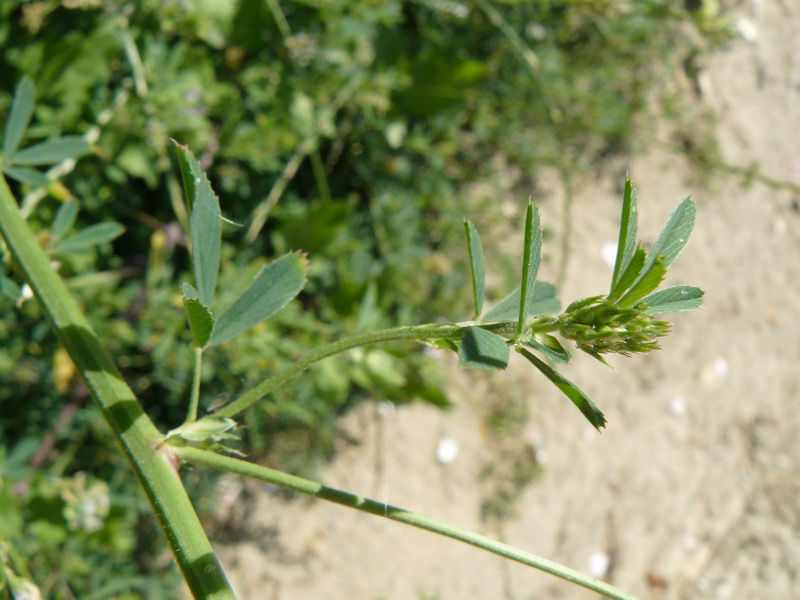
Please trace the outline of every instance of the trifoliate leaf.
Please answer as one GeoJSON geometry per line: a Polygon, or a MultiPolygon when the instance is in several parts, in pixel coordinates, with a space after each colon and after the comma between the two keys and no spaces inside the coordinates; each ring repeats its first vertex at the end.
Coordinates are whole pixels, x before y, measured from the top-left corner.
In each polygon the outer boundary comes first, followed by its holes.
{"type": "Polygon", "coordinates": [[[504,339],[497,335],[479,327],[470,327],[465,330],[459,349],[459,362],[463,366],[488,370],[498,370],[506,368],[509,358],[509,348],[504,339]]]}

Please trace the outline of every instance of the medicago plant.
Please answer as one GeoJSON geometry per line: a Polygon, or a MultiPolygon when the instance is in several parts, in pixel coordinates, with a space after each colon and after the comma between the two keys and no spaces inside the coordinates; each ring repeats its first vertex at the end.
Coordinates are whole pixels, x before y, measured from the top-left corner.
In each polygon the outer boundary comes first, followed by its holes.
{"type": "MultiPolygon", "coordinates": [[[[182,296],[195,358],[195,370],[184,424],[169,432],[159,431],[131,390],[22,215],[6,180],[0,177],[0,229],[19,273],[38,299],[58,337],[80,373],[134,469],[167,538],[186,581],[196,598],[231,598],[235,597],[182,483],[179,472],[182,462],[204,465],[245,475],[456,539],[547,572],[615,599],[631,599],[628,595],[599,580],[477,534],[426,517],[249,462],[230,445],[237,439],[237,416],[277,388],[321,360],[356,347],[392,341],[418,342],[457,353],[462,366],[491,370],[505,369],[513,350],[525,358],[560,389],[594,427],[601,429],[607,422],[602,412],[583,392],[550,365],[570,360],[564,341],[604,363],[604,355],[644,353],[658,348],[658,339],[669,332],[669,324],[657,318],[659,314],[699,308],[704,292],[694,287],[678,286],[656,291],[671,264],[686,243],[694,223],[695,203],[688,198],[678,205],[649,253],[636,242],[638,212],[633,184],[626,180],[616,261],[608,293],[572,302],[563,312],[553,285],[537,280],[543,233],[535,204],[527,204],[520,286],[492,309],[484,312],[484,255],[476,227],[466,220],[465,228],[472,284],[472,313],[467,321],[408,326],[362,333],[313,349],[288,367],[266,378],[236,399],[201,416],[201,371],[204,352],[224,343],[273,315],[304,288],[309,260],[301,251],[285,254],[261,269],[236,301],[220,308],[215,300],[221,253],[222,217],[219,201],[198,161],[186,146],[176,145],[190,212],[188,237],[191,241],[194,284],[183,283],[182,296]]],[[[19,129],[6,129],[6,148],[17,145],[19,129]]],[[[7,564],[2,570],[10,586],[15,580],[7,564]]],[[[66,202],[62,210],[76,210],[66,202]]],[[[70,220],[57,213],[56,221],[70,220]]]]}

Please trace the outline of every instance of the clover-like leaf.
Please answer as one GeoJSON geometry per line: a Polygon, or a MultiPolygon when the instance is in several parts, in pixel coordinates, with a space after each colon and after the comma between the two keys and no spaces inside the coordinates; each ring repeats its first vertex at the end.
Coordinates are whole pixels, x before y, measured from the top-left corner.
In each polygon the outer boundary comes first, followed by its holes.
{"type": "Polygon", "coordinates": [[[648,307],[646,312],[650,314],[659,314],[671,312],[677,312],[695,309],[699,307],[703,304],[703,300],[704,292],[698,288],[684,285],[680,285],[667,288],[646,296],[642,300],[648,307]]]}
{"type": "Polygon", "coordinates": [[[524,347],[518,347],[517,351],[521,354],[529,361],[565,394],[575,405],[592,425],[598,430],[606,425],[606,420],[604,415],[594,403],[576,386],[540,359],[534,355],[524,347]]]}
{"type": "Polygon", "coordinates": [[[283,256],[260,270],[246,290],[219,318],[208,344],[218,344],[228,340],[252,327],[275,313],[300,292],[305,284],[308,265],[308,261],[302,253],[294,252],[283,256]]]}
{"type": "Polygon", "coordinates": [[[216,322],[210,310],[199,298],[199,292],[186,282],[183,286],[183,303],[192,335],[193,344],[195,347],[202,348],[207,344],[210,338],[216,322]]]}
{"type": "Polygon", "coordinates": [[[496,370],[505,369],[508,363],[510,351],[508,346],[503,338],[491,332],[479,327],[469,327],[464,332],[459,349],[459,362],[463,366],[488,370],[496,370]]]}
{"type": "Polygon", "coordinates": [[[610,296],[614,291],[626,271],[636,252],[636,238],[638,226],[638,213],[635,189],[630,179],[626,178],[616,258],[613,273],[610,296]]]}
{"type": "Polygon", "coordinates": [[[465,219],[464,224],[468,250],[473,293],[475,319],[479,318],[483,310],[485,277],[485,266],[484,255],[480,239],[476,227],[469,221],[465,219]]]}
{"type": "Polygon", "coordinates": [[[530,305],[533,294],[541,258],[542,234],[538,210],[530,201],[527,207],[521,284],[520,289],[520,300],[518,317],[517,336],[522,335],[527,317],[530,313],[530,305]]]}
{"type": "Polygon", "coordinates": [[[55,215],[51,229],[51,234],[55,239],[62,238],[73,226],[77,216],[79,205],[78,201],[73,199],[63,203],[59,208],[55,215]]]}
{"type": "Polygon", "coordinates": [[[645,271],[657,258],[661,258],[667,267],[672,263],[686,244],[694,226],[696,211],[696,203],[688,196],[679,204],[670,216],[664,228],[660,234],[650,252],[650,256],[645,271]]]}
{"type": "Polygon", "coordinates": [[[196,287],[199,293],[199,298],[203,304],[210,307],[213,303],[219,269],[220,259],[222,218],[218,199],[212,188],[208,179],[199,162],[188,147],[175,142],[185,189],[191,213],[190,220],[192,247],[192,256],[196,287]]]}

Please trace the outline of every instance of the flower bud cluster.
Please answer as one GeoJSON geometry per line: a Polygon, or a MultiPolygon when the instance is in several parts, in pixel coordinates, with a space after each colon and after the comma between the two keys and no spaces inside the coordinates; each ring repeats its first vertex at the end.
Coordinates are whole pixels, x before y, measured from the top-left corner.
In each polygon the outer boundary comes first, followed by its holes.
{"type": "Polygon", "coordinates": [[[580,349],[593,355],[608,353],[615,353],[628,356],[633,353],[643,353],[659,349],[657,338],[667,335],[670,330],[670,324],[664,321],[656,320],[654,316],[646,313],[647,305],[642,303],[632,307],[621,307],[604,296],[595,296],[575,302],[559,317],[560,333],[564,338],[573,340],[580,349]]]}

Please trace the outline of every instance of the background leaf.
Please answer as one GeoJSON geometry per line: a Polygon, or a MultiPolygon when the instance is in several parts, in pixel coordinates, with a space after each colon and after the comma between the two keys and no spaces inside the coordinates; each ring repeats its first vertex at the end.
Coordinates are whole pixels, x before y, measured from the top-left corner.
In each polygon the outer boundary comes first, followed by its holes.
{"type": "Polygon", "coordinates": [[[260,270],[246,291],[220,317],[210,340],[210,344],[219,344],[245,331],[275,313],[300,292],[305,284],[308,264],[306,258],[301,254],[297,252],[285,255],[260,270]]]}
{"type": "Polygon", "coordinates": [[[186,193],[191,213],[190,222],[192,245],[192,255],[196,286],[199,293],[201,302],[210,307],[213,303],[220,262],[221,234],[221,214],[218,200],[203,169],[189,148],[176,142],[177,151],[186,193]]]}
{"type": "Polygon", "coordinates": [[[20,166],[7,165],[3,168],[3,172],[10,177],[23,183],[28,183],[32,185],[40,186],[44,187],[49,185],[51,181],[44,173],[32,168],[20,166]]]}
{"type": "Polygon", "coordinates": [[[44,141],[17,152],[8,157],[9,161],[15,165],[31,166],[52,164],[67,159],[74,158],[89,151],[90,146],[81,136],[65,136],[44,141]]]}
{"type": "MultiPolygon", "coordinates": [[[[532,294],[528,308],[528,315],[553,314],[560,312],[562,303],[556,298],[556,288],[552,283],[537,281],[532,294]]],[[[518,287],[502,300],[483,317],[482,322],[506,321],[518,318],[521,289],[518,287]]]]}
{"type": "Polygon", "coordinates": [[[123,226],[115,222],[104,222],[89,226],[86,228],[57,242],[53,246],[53,250],[62,254],[67,254],[84,251],[94,246],[111,241],[121,235],[126,230],[123,226]]]}
{"type": "Polygon", "coordinates": [[[3,142],[3,155],[8,156],[16,151],[24,135],[32,116],[35,98],[35,87],[30,77],[24,76],[17,85],[10,111],[7,118],[3,142]]]}
{"type": "Polygon", "coordinates": [[[626,177],[617,251],[611,286],[612,290],[617,287],[618,282],[625,272],[629,264],[634,257],[636,249],[636,238],[638,226],[638,214],[636,192],[630,179],[626,177]]]}
{"type": "Polygon", "coordinates": [[[526,216],[526,223],[521,285],[518,327],[518,335],[522,333],[529,312],[541,258],[542,232],[537,208],[529,201],[526,216]]]}
{"type": "Polygon", "coordinates": [[[469,221],[465,219],[464,224],[468,249],[474,302],[475,319],[479,318],[483,310],[485,278],[485,266],[484,255],[481,242],[477,231],[473,224],[469,221]]]}
{"type": "Polygon", "coordinates": [[[592,425],[598,430],[606,425],[606,420],[603,414],[599,409],[580,389],[533,354],[524,347],[518,347],[517,350],[549,379],[573,402],[592,425]]]}
{"type": "Polygon", "coordinates": [[[480,327],[470,327],[465,330],[459,350],[459,362],[463,366],[488,370],[496,370],[505,369],[508,363],[510,352],[505,340],[501,337],[480,327]]]}
{"type": "Polygon", "coordinates": [[[682,285],[667,288],[654,293],[643,298],[642,301],[648,305],[647,313],[652,314],[658,314],[691,310],[700,307],[703,303],[704,292],[698,288],[689,286],[682,285]]]}
{"type": "Polygon", "coordinates": [[[66,202],[61,205],[55,215],[51,229],[51,235],[55,238],[61,238],[73,227],[78,211],[78,201],[73,199],[66,202]]]}

